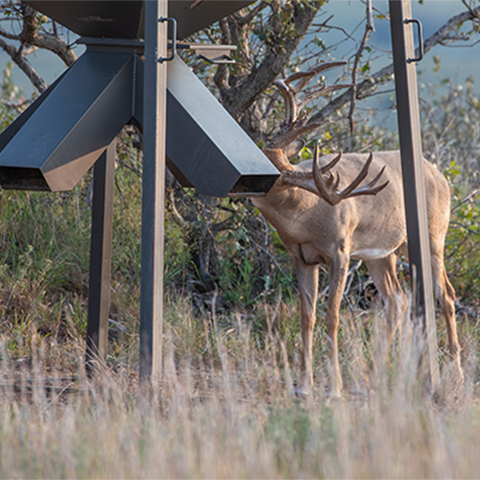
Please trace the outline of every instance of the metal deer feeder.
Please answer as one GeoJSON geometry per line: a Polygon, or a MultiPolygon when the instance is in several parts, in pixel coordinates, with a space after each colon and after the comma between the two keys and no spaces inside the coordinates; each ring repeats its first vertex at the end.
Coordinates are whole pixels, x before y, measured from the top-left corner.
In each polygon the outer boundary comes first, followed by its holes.
{"type": "Polygon", "coordinates": [[[143,191],[140,362],[140,375],[147,378],[159,373],[161,358],[163,275],[163,205],[165,156],[171,170],[184,185],[195,187],[201,193],[214,196],[266,194],[278,177],[278,171],[175,53],[176,48],[194,48],[201,57],[212,62],[231,62],[228,54],[232,46],[186,44],[182,39],[253,2],[230,0],[67,1],[28,0],[28,4],[81,36],[78,43],[87,45],[86,52],[0,135],[0,184],[4,189],[33,190],[56,192],[72,189],[95,163],[93,196],[89,303],[87,337],[87,367],[95,357],[101,361],[106,359],[110,279],[115,139],[125,125],[133,123],[143,129],[144,157],[143,191]]]}
{"type": "MultiPolygon", "coordinates": [[[[80,35],[78,42],[86,45],[86,52],[0,135],[0,184],[3,188],[51,191],[71,190],[95,163],[87,343],[87,362],[96,356],[103,360],[106,356],[110,278],[115,139],[125,125],[132,122],[143,129],[144,139],[140,345],[140,375],[147,378],[160,372],[163,298],[163,210],[165,157],[169,167],[183,185],[194,187],[204,194],[216,196],[265,194],[279,176],[277,170],[175,53],[176,48],[194,48],[200,57],[215,63],[230,62],[230,46],[197,45],[181,41],[191,34],[250,4],[254,0],[231,0],[63,1],[26,0],[28,4],[80,35]]],[[[425,199],[421,161],[421,151],[415,64],[421,58],[414,53],[412,24],[420,27],[419,21],[411,19],[410,0],[389,0],[390,12],[410,261],[416,276],[415,316],[425,319],[427,374],[431,386],[438,381],[431,274],[429,260],[425,199]]]]}

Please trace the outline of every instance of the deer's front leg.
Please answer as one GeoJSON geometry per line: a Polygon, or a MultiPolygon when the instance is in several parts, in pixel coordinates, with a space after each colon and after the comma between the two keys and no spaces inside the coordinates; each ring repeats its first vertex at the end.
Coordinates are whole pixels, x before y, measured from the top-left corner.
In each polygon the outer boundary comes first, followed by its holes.
{"type": "Polygon", "coordinates": [[[318,265],[307,265],[299,259],[295,259],[295,266],[298,280],[301,309],[301,318],[302,340],[303,342],[301,360],[301,373],[299,382],[297,386],[297,394],[301,396],[307,396],[310,392],[313,382],[312,352],[313,348],[313,331],[315,323],[315,318],[316,302],[318,290],[318,265]]]}
{"type": "Polygon", "coordinates": [[[326,316],[326,322],[328,331],[329,349],[329,371],[331,387],[330,394],[331,398],[341,398],[342,382],[338,357],[338,336],[339,316],[340,306],[345,288],[348,269],[349,257],[344,253],[340,253],[332,258],[329,264],[329,292],[326,316]]]}

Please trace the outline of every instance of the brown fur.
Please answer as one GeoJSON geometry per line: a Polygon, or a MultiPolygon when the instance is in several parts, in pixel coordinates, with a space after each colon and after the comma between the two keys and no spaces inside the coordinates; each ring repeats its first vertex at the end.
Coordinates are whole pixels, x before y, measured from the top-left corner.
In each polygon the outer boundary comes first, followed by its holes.
{"type": "MultiPolygon", "coordinates": [[[[313,383],[312,356],[312,334],[315,321],[315,309],[318,287],[318,263],[326,263],[329,270],[329,292],[326,319],[328,330],[330,356],[331,396],[341,396],[342,382],[338,360],[337,334],[340,304],[345,286],[350,258],[364,260],[386,306],[386,316],[392,332],[404,313],[406,306],[406,299],[396,276],[396,251],[406,252],[406,230],[400,157],[399,152],[380,152],[375,154],[366,182],[370,181],[386,164],[382,182],[389,180],[387,187],[376,195],[367,195],[348,198],[333,207],[313,192],[315,188],[313,180],[308,180],[306,186],[302,188],[282,185],[281,178],[266,196],[252,200],[266,218],[274,227],[294,259],[298,279],[301,305],[303,346],[302,353],[301,374],[297,390],[302,395],[308,394],[313,383]]],[[[456,330],[454,303],[455,294],[446,274],[443,257],[444,243],[449,221],[450,191],[447,181],[434,165],[424,160],[424,170],[432,270],[436,295],[446,319],[451,357],[458,362],[459,348],[456,330]]],[[[369,155],[352,153],[344,155],[334,171],[341,176],[340,189],[350,184],[365,162],[369,155]]],[[[301,172],[312,172],[312,160],[291,166],[285,154],[282,159],[281,150],[265,150],[266,154],[281,171],[290,170],[301,172]]],[[[333,159],[332,154],[319,159],[321,167],[333,159]]]]}

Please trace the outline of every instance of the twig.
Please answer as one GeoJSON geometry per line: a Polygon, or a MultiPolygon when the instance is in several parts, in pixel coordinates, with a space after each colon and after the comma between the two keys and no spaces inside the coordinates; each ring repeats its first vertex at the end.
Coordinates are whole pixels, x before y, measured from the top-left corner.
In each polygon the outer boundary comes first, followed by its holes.
{"type": "Polygon", "coordinates": [[[465,229],[466,230],[470,233],[476,236],[480,237],[480,232],[477,231],[459,222],[451,221],[449,226],[453,226],[465,229]]]}
{"type": "Polygon", "coordinates": [[[468,195],[461,201],[457,204],[451,209],[451,212],[455,211],[456,209],[473,198],[480,195],[480,189],[476,189],[468,195]]]}
{"type": "Polygon", "coordinates": [[[472,9],[470,5],[469,6],[466,0],[461,0],[464,5],[469,11],[472,15],[473,16],[480,19],[480,13],[477,11],[472,9]]]}
{"type": "Polygon", "coordinates": [[[180,225],[184,226],[187,222],[185,220],[178,211],[176,207],[173,190],[173,188],[169,188],[169,195],[171,208],[174,215],[174,218],[178,221],[180,225]]]}
{"type": "Polygon", "coordinates": [[[238,24],[241,26],[245,25],[251,22],[252,19],[261,11],[267,7],[267,3],[262,1],[258,4],[249,12],[245,15],[243,16],[239,13],[234,14],[234,17],[238,24]]]}
{"type": "Polygon", "coordinates": [[[357,72],[359,63],[365,49],[366,44],[370,35],[374,30],[372,10],[372,0],[367,0],[366,17],[367,17],[366,22],[365,31],[358,50],[355,56],[354,64],[352,72],[352,82],[350,108],[348,116],[350,129],[351,142],[351,146],[353,150],[354,113],[357,93],[357,72]]]}
{"type": "Polygon", "coordinates": [[[276,259],[269,251],[249,237],[249,241],[262,250],[274,263],[277,268],[282,274],[290,283],[292,287],[296,288],[294,284],[278,263],[276,259]]]}

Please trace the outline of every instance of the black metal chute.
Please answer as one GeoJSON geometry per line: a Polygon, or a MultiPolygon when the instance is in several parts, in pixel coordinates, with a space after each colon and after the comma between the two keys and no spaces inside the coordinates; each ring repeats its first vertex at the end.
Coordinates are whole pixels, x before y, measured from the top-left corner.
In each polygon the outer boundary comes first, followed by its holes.
{"type": "MultiPolygon", "coordinates": [[[[129,53],[123,44],[116,53],[108,44],[103,51],[100,46],[96,45],[84,54],[69,70],[42,95],[0,135],[0,185],[5,189],[39,190],[56,192],[70,190],[76,185],[127,123],[134,121],[143,126],[143,62],[133,46],[129,53]]],[[[168,166],[184,187],[194,186],[201,194],[214,196],[266,194],[280,174],[277,170],[189,68],[177,57],[168,67],[167,104],[167,146],[168,166]]]]}
{"type": "MultiPolygon", "coordinates": [[[[83,36],[78,42],[86,44],[87,50],[73,65],[0,135],[0,185],[5,189],[39,190],[56,192],[70,190],[76,185],[127,123],[134,121],[141,126],[144,122],[143,101],[143,31],[144,1],[84,1],[28,0],[29,4],[83,36]]],[[[213,196],[266,194],[280,174],[276,169],[189,68],[176,56],[168,65],[167,106],[167,148],[168,164],[183,186],[194,186],[200,193],[213,196]]],[[[177,17],[181,38],[253,2],[232,0],[227,2],[176,0],[169,2],[169,15],[177,17]]]]}
{"type": "Polygon", "coordinates": [[[70,190],[75,186],[132,117],[133,113],[132,101],[134,61],[132,54],[122,53],[87,51],[63,76],[42,95],[7,129],[0,136],[0,185],[5,189],[60,191],[70,190]]]}

